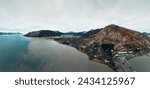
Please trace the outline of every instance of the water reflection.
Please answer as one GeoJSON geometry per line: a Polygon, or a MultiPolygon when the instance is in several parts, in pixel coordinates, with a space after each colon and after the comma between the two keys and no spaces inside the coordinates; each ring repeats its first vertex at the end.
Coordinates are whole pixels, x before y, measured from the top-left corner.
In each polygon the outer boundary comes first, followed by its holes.
{"type": "Polygon", "coordinates": [[[67,72],[65,71],[72,72],[77,72],[98,71],[111,71],[111,69],[104,65],[101,65],[97,63],[91,62],[89,62],[88,57],[84,54],[78,51],[74,48],[60,44],[54,41],[50,40],[35,38],[33,38],[32,37],[31,42],[28,48],[28,53],[26,54],[24,63],[22,63],[22,67],[21,65],[18,71],[47,71],[62,72],[60,71],[67,72]]]}
{"type": "Polygon", "coordinates": [[[26,71],[31,72],[29,71],[36,72],[36,71],[41,72],[43,71],[50,72],[48,71],[53,72],[53,71],[58,72],[62,71],[64,72],[68,71],[72,72],[76,72],[99,71],[111,71],[111,69],[106,66],[105,65],[92,62],[89,62],[88,57],[84,54],[78,51],[74,48],[60,44],[54,41],[40,38],[26,38],[20,35],[14,35],[12,36],[0,36],[0,42],[1,40],[0,49],[0,71],[26,71]]]}
{"type": "Polygon", "coordinates": [[[13,71],[18,69],[18,65],[19,67],[23,59],[24,55],[25,54],[26,54],[30,41],[25,38],[21,35],[1,35],[0,38],[0,71],[13,71]]]}

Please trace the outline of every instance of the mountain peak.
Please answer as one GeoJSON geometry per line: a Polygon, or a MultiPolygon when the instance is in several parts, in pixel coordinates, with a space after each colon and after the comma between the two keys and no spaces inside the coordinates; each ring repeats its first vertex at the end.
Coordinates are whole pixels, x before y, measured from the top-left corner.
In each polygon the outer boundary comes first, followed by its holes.
{"type": "Polygon", "coordinates": [[[104,27],[105,28],[114,28],[114,29],[119,27],[120,26],[113,24],[111,24],[104,27]]]}

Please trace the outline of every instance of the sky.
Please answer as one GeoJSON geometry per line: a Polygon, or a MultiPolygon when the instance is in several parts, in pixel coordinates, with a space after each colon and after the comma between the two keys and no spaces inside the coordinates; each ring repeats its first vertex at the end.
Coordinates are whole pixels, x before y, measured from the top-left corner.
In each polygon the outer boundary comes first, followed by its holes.
{"type": "Polygon", "coordinates": [[[27,32],[43,29],[55,30],[64,32],[73,31],[79,32],[80,31],[87,31],[91,29],[102,28],[110,24],[114,24],[128,28],[142,32],[150,32],[150,0],[0,0],[0,31],[6,31],[27,32]]]}

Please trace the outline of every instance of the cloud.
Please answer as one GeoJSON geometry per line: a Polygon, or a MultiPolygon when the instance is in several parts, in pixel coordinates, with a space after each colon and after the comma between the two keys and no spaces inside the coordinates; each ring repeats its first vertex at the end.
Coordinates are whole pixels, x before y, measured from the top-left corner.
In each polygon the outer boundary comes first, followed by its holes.
{"type": "Polygon", "coordinates": [[[38,29],[48,29],[64,31],[74,31],[89,30],[93,28],[100,28],[112,23],[127,27],[141,31],[148,31],[149,27],[150,15],[149,9],[150,9],[149,3],[150,5],[150,0],[0,0],[0,27],[4,28],[13,29],[21,29],[17,31],[26,31],[37,30],[33,27],[41,27],[38,29]]]}

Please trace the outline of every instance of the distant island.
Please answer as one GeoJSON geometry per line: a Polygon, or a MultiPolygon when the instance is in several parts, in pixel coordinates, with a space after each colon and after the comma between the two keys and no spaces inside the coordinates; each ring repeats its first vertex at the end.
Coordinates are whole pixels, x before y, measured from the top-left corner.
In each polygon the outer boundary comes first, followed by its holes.
{"type": "Polygon", "coordinates": [[[23,33],[15,32],[17,33],[13,32],[0,32],[0,35],[13,35],[17,34],[21,34],[23,33]]]}
{"type": "Polygon", "coordinates": [[[66,32],[66,33],[58,31],[46,30],[38,30],[40,31],[36,31],[30,32],[26,34],[25,35],[25,36],[30,37],[43,37],[56,36],[61,36],[68,35],[77,36],[81,36],[85,34],[87,32],[66,32]]]}
{"type": "Polygon", "coordinates": [[[41,31],[36,31],[30,32],[24,35],[24,36],[31,37],[43,37],[56,36],[61,36],[62,34],[62,33],[58,31],[44,30],[39,30],[41,31]]]}
{"type": "Polygon", "coordinates": [[[146,32],[143,32],[144,35],[150,35],[150,33],[146,32]]]}

